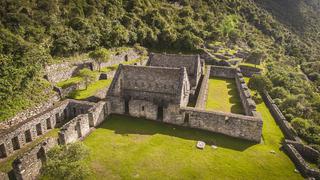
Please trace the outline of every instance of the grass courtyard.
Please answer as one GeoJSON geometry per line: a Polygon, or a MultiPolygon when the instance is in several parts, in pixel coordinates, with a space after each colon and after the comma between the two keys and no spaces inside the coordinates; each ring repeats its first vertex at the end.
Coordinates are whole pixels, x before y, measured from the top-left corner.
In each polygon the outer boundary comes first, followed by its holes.
{"type": "Polygon", "coordinates": [[[239,114],[244,114],[244,112],[236,85],[235,80],[233,79],[218,78],[214,77],[209,79],[208,95],[207,100],[206,109],[210,110],[214,110],[239,114]]]}
{"type": "Polygon", "coordinates": [[[294,172],[295,167],[288,157],[279,149],[283,136],[264,103],[258,105],[258,109],[262,114],[264,120],[263,135],[263,142],[260,144],[255,144],[248,141],[233,138],[222,135],[199,130],[191,129],[145,120],[122,116],[113,115],[84,140],[85,145],[89,147],[91,153],[90,157],[87,161],[94,173],[89,179],[196,179],[298,179],[302,179],[301,175],[294,172]],[[195,147],[197,140],[205,141],[208,144],[204,150],[200,150],[195,147]],[[209,146],[212,144],[218,145],[218,149],[214,149],[209,146]],[[269,152],[273,150],[277,153],[274,154],[269,152]]]}

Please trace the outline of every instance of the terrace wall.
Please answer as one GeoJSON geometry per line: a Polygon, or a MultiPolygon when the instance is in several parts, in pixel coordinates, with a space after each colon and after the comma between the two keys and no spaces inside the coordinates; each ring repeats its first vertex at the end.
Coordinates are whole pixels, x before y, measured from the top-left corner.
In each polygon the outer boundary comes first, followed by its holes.
{"type": "Polygon", "coordinates": [[[212,111],[201,110],[193,108],[181,108],[181,112],[184,120],[184,125],[193,128],[202,129],[223,134],[230,136],[248,140],[258,142],[261,140],[262,128],[263,123],[261,118],[257,117],[246,116],[235,114],[212,111]]]}
{"type": "Polygon", "coordinates": [[[236,69],[231,67],[215,66],[211,66],[210,77],[228,78],[232,79],[235,78],[235,73],[236,75],[237,71],[236,69]]]}
{"type": "Polygon", "coordinates": [[[238,67],[241,69],[241,73],[245,76],[247,77],[251,77],[255,74],[261,74],[261,69],[253,67],[241,65],[238,67]]]}

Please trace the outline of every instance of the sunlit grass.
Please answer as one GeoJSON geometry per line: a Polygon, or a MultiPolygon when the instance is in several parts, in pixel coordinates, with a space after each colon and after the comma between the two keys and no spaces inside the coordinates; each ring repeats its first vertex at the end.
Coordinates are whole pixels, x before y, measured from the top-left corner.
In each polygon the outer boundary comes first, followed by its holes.
{"type": "Polygon", "coordinates": [[[73,99],[79,99],[77,100],[85,99],[94,95],[100,90],[107,88],[111,83],[112,81],[112,79],[108,79],[106,80],[102,80],[96,81],[88,85],[87,89],[76,90],[71,93],[70,93],[69,97],[73,99]]]}
{"type": "Polygon", "coordinates": [[[208,95],[207,100],[206,109],[210,110],[214,110],[239,114],[244,114],[244,112],[241,101],[235,82],[236,81],[232,79],[216,78],[210,78],[209,80],[208,95]]]}

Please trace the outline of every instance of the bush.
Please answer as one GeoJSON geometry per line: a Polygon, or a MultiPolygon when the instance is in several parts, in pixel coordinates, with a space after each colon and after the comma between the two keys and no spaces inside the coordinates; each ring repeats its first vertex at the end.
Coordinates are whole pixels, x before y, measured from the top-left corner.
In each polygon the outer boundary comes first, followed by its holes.
{"type": "Polygon", "coordinates": [[[50,150],[47,155],[47,160],[41,170],[41,175],[43,179],[53,179],[51,180],[58,179],[79,180],[84,179],[91,174],[89,167],[82,161],[89,156],[89,150],[81,143],[75,143],[63,146],[57,146],[50,150]]]}
{"type": "Polygon", "coordinates": [[[256,92],[253,97],[252,97],[254,101],[258,104],[262,103],[263,101],[263,100],[259,93],[256,92]]]}
{"type": "Polygon", "coordinates": [[[251,78],[250,79],[248,85],[248,87],[254,90],[256,90],[260,92],[263,92],[264,90],[271,89],[272,85],[272,82],[266,77],[262,75],[255,75],[251,78]]]}
{"type": "Polygon", "coordinates": [[[292,127],[299,133],[297,134],[305,134],[306,130],[310,125],[305,119],[299,118],[294,118],[291,122],[292,127]]]}
{"type": "Polygon", "coordinates": [[[285,98],[288,96],[289,92],[282,87],[274,87],[270,92],[271,97],[274,98],[284,99],[285,98]]]}

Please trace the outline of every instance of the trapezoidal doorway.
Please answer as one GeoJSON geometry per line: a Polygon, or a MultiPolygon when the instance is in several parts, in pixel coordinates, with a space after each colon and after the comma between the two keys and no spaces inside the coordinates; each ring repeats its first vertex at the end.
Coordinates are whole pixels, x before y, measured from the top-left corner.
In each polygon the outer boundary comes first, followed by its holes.
{"type": "Polygon", "coordinates": [[[158,106],[157,114],[157,118],[159,121],[163,121],[163,107],[162,106],[158,106]]]}
{"type": "Polygon", "coordinates": [[[125,114],[129,114],[129,100],[127,99],[125,99],[125,114]]]}

